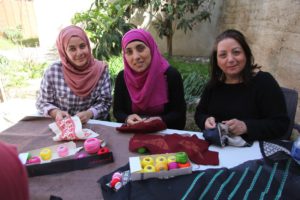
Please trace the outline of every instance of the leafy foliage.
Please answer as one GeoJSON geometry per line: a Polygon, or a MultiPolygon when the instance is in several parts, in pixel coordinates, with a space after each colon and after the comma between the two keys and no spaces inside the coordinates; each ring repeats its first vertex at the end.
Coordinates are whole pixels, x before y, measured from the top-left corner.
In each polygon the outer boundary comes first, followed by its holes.
{"type": "Polygon", "coordinates": [[[113,56],[109,61],[109,70],[112,84],[112,88],[114,88],[115,80],[118,74],[122,69],[123,71],[123,61],[122,56],[113,56]]]}
{"type": "Polygon", "coordinates": [[[155,19],[153,24],[158,33],[161,38],[166,37],[167,41],[168,57],[172,57],[172,41],[175,30],[182,29],[186,34],[187,30],[192,30],[195,25],[203,21],[210,20],[211,13],[210,10],[211,0],[171,0],[167,1],[155,0],[151,1],[145,0],[138,0],[134,6],[140,8],[144,8],[149,6],[153,9],[149,12],[155,19]]]}
{"type": "Polygon", "coordinates": [[[208,80],[208,76],[203,76],[205,75],[195,73],[191,73],[184,79],[184,83],[185,99],[188,105],[193,105],[200,97],[208,80]]]}
{"type": "Polygon", "coordinates": [[[172,57],[172,40],[175,31],[179,29],[184,30],[185,34],[188,30],[192,30],[195,25],[203,21],[210,20],[211,13],[210,8],[213,0],[170,0],[166,1],[156,0],[113,0],[95,0],[88,11],[81,13],[76,13],[72,20],[73,24],[82,24],[87,32],[91,40],[95,45],[93,52],[95,57],[99,59],[104,59],[108,60],[111,56],[120,54],[121,50],[121,39],[124,33],[136,26],[128,21],[137,8],[138,9],[150,10],[149,13],[154,19],[153,25],[161,38],[166,37],[167,41],[168,57],[172,57]]]}
{"type": "Polygon", "coordinates": [[[48,63],[37,63],[30,59],[23,61],[11,61],[9,60],[5,57],[1,56],[0,59],[0,70],[2,75],[1,77],[4,87],[10,88],[11,87],[20,87],[27,84],[28,79],[34,79],[42,77],[42,75],[47,64],[48,63]]]}
{"type": "Polygon", "coordinates": [[[204,63],[196,62],[197,61],[190,62],[184,61],[180,59],[172,58],[173,59],[169,59],[170,64],[174,67],[178,69],[183,78],[183,82],[185,95],[185,99],[189,108],[192,108],[199,98],[207,82],[209,77],[208,64],[204,63]]]}
{"type": "Polygon", "coordinates": [[[95,46],[93,49],[93,53],[95,57],[101,60],[109,60],[110,57],[114,55],[119,55],[121,51],[121,40],[124,33],[135,27],[135,25],[127,22],[130,15],[128,11],[128,6],[129,8],[131,0],[118,0],[114,1],[104,0],[95,0],[91,7],[88,11],[81,13],[76,13],[72,20],[72,23],[77,24],[82,24],[88,35],[91,41],[95,46]]]}
{"type": "Polygon", "coordinates": [[[22,28],[20,25],[14,28],[8,28],[3,31],[3,34],[5,38],[11,41],[16,44],[21,40],[23,39],[22,28]]]}

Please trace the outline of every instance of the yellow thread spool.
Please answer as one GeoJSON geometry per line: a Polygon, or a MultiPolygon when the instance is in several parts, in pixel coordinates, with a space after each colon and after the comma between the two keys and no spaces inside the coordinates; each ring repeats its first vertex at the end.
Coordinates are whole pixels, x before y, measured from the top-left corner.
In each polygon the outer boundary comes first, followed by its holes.
{"type": "Polygon", "coordinates": [[[47,148],[43,148],[45,149],[42,149],[40,153],[40,158],[41,156],[42,160],[50,160],[52,156],[52,152],[51,149],[47,148]]]}
{"type": "Polygon", "coordinates": [[[148,156],[146,158],[145,156],[142,160],[142,165],[143,169],[146,165],[153,165],[154,163],[154,161],[152,157],[148,156]]]}

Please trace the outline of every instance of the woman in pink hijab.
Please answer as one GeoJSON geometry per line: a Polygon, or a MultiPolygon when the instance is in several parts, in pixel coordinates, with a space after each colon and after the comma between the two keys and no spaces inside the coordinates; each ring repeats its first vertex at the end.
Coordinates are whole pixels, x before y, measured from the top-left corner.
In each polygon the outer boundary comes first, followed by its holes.
{"type": "Polygon", "coordinates": [[[20,161],[17,154],[17,150],[15,146],[4,143],[0,141],[0,156],[1,160],[0,169],[0,200],[28,200],[29,198],[28,180],[26,171],[24,167],[20,161]]]}
{"type": "Polygon", "coordinates": [[[40,113],[57,119],[61,119],[67,116],[71,116],[76,115],[80,118],[82,123],[86,122],[90,119],[107,119],[112,100],[111,93],[111,85],[109,73],[107,65],[105,62],[94,59],[92,55],[89,40],[84,30],[77,26],[71,25],[62,29],[58,36],[56,43],[58,51],[60,57],[60,61],[55,62],[45,71],[36,105],[40,113]]]}
{"type": "Polygon", "coordinates": [[[161,55],[156,43],[150,33],[142,29],[134,29],[129,31],[123,36],[122,41],[123,60],[124,64],[124,70],[119,73],[116,79],[114,95],[113,113],[118,122],[125,123],[131,125],[143,121],[150,121],[154,119],[159,119],[165,122],[168,128],[179,129],[184,129],[186,117],[186,104],[184,98],[183,82],[181,76],[177,70],[169,65],[168,61],[161,55]]]}

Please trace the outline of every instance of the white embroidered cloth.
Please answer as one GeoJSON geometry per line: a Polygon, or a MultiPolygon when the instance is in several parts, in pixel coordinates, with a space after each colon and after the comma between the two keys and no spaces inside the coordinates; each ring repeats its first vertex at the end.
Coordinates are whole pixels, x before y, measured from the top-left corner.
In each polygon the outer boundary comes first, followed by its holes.
{"type": "Polygon", "coordinates": [[[72,116],[74,117],[69,117],[65,118],[62,120],[57,120],[57,121],[50,124],[49,123],[49,128],[56,134],[53,138],[54,141],[60,141],[79,140],[84,140],[88,138],[98,137],[96,136],[100,135],[89,129],[82,129],[82,125],[80,120],[78,116],[72,116]]]}

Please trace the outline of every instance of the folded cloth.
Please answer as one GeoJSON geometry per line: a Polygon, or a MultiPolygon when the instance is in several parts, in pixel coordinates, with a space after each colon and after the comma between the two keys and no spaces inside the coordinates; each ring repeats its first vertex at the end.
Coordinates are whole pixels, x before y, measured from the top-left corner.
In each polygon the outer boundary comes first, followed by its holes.
{"type": "Polygon", "coordinates": [[[196,135],[190,136],[183,136],[175,133],[168,135],[152,135],[154,134],[147,135],[137,134],[132,137],[129,142],[129,150],[133,152],[137,152],[137,149],[143,147],[147,149],[151,154],[172,153],[181,152],[187,152],[188,156],[191,161],[197,164],[210,165],[218,165],[219,163],[218,152],[208,151],[209,143],[204,140],[200,139],[196,135]]]}
{"type": "Polygon", "coordinates": [[[251,146],[252,144],[246,141],[240,136],[236,136],[230,133],[227,125],[221,123],[217,123],[217,124],[216,128],[208,129],[203,131],[203,136],[209,143],[217,145],[223,147],[227,145],[239,147],[251,146]]]}
{"type": "Polygon", "coordinates": [[[159,131],[163,130],[168,128],[167,127],[165,123],[162,120],[156,119],[148,122],[146,122],[142,121],[136,124],[132,125],[124,124],[120,127],[117,127],[116,130],[125,133],[150,133],[159,131]]]}
{"type": "Polygon", "coordinates": [[[82,129],[82,125],[80,120],[78,116],[75,116],[71,117],[67,117],[61,120],[57,120],[56,122],[49,124],[49,128],[57,135],[53,137],[54,142],[55,141],[83,140],[90,138],[96,137],[100,134],[98,134],[93,131],[89,129],[82,129]]]}

